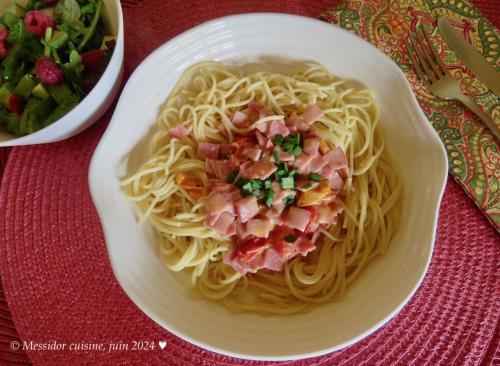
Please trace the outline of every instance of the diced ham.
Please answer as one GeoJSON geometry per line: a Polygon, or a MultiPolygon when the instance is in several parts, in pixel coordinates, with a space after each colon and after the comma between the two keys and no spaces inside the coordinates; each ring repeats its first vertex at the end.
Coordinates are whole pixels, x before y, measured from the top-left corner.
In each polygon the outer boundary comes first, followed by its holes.
{"type": "Polygon", "coordinates": [[[240,172],[243,177],[249,179],[266,179],[277,170],[276,165],[271,162],[267,160],[260,160],[256,162],[246,162],[240,166],[240,172]]]}
{"type": "Polygon", "coordinates": [[[301,174],[308,174],[311,169],[308,165],[312,162],[313,158],[310,154],[302,153],[293,161],[292,166],[298,169],[301,174]]]}
{"type": "Polygon", "coordinates": [[[274,224],[269,219],[265,218],[263,219],[253,219],[249,220],[246,224],[246,229],[247,233],[256,237],[267,238],[274,227],[274,224]]]}
{"type": "Polygon", "coordinates": [[[275,120],[270,123],[268,132],[268,136],[269,138],[273,138],[277,135],[279,134],[283,136],[284,137],[288,136],[290,133],[289,129],[287,128],[285,123],[284,120],[275,120]]]}
{"type": "Polygon", "coordinates": [[[236,152],[236,147],[231,144],[219,144],[220,148],[219,154],[220,152],[220,157],[224,159],[228,159],[230,156],[236,152]]]}
{"type": "Polygon", "coordinates": [[[302,131],[307,131],[308,127],[308,126],[304,121],[303,117],[298,115],[294,112],[289,116],[289,117],[285,119],[285,123],[288,129],[293,133],[299,131],[304,132],[302,131]]]}
{"type": "MultiPolygon", "coordinates": [[[[275,146],[273,149],[273,151],[277,151],[279,155],[280,161],[286,162],[290,162],[295,160],[295,157],[291,154],[285,153],[280,146],[275,146]]],[[[274,156],[272,156],[273,161],[275,161],[274,156]]]]}
{"type": "Polygon", "coordinates": [[[311,213],[307,210],[296,207],[291,207],[284,216],[283,219],[283,223],[288,226],[299,230],[304,232],[308,224],[311,217],[311,213]]]}
{"type": "Polygon", "coordinates": [[[323,205],[315,206],[315,207],[318,217],[318,221],[320,225],[325,225],[326,228],[329,228],[335,220],[337,215],[337,213],[336,213],[331,210],[330,209],[328,205],[322,204],[323,205]]]}
{"type": "Polygon", "coordinates": [[[320,143],[320,139],[318,138],[309,138],[304,140],[303,147],[303,152],[313,157],[317,157],[319,153],[318,148],[319,150],[320,143]]]}
{"type": "Polygon", "coordinates": [[[341,190],[344,184],[344,180],[342,178],[339,174],[337,170],[334,169],[330,163],[328,164],[322,169],[321,174],[324,179],[328,179],[330,182],[330,186],[333,191],[338,192],[341,190]]]}
{"type": "Polygon", "coordinates": [[[209,143],[205,142],[200,142],[198,145],[197,154],[197,158],[201,160],[203,160],[206,158],[215,159],[219,159],[220,144],[209,143]]]}
{"type": "Polygon", "coordinates": [[[265,251],[264,255],[264,259],[263,268],[269,269],[275,271],[281,271],[285,262],[282,257],[280,257],[276,250],[274,248],[270,248],[265,251]]]}
{"type": "Polygon", "coordinates": [[[237,201],[235,204],[236,211],[240,222],[244,223],[251,219],[258,214],[259,208],[256,197],[252,196],[248,196],[237,201]]]}
{"type": "Polygon", "coordinates": [[[281,218],[280,213],[278,213],[274,208],[270,208],[272,209],[268,209],[264,214],[264,217],[268,218],[273,224],[277,225],[281,225],[281,218]]]}
{"type": "Polygon", "coordinates": [[[264,106],[261,102],[258,101],[253,102],[249,103],[248,107],[250,111],[254,112],[258,112],[263,109],[265,108],[265,104],[264,106]]]}
{"type": "Polygon", "coordinates": [[[286,126],[285,122],[282,118],[281,120],[275,120],[264,123],[257,126],[257,129],[269,138],[271,139],[275,137],[275,136],[279,134],[283,136],[284,137],[288,136],[290,133],[289,129],[286,126]]]}
{"type": "Polygon", "coordinates": [[[205,161],[205,171],[210,174],[215,175],[219,179],[225,181],[230,173],[233,171],[234,167],[230,160],[216,160],[207,158],[205,161]]]}
{"type": "Polygon", "coordinates": [[[201,199],[206,211],[207,216],[206,221],[208,226],[212,226],[217,220],[221,214],[225,212],[235,217],[235,210],[233,202],[226,199],[223,193],[216,192],[212,192],[209,196],[201,199]]]}
{"type": "Polygon", "coordinates": [[[301,114],[301,118],[302,117],[304,122],[309,126],[315,122],[323,116],[323,111],[318,107],[319,106],[313,105],[309,107],[301,114]]]}
{"type": "Polygon", "coordinates": [[[238,127],[247,121],[248,117],[247,114],[244,113],[239,111],[236,111],[233,116],[231,120],[231,121],[234,125],[238,127]]]}
{"type": "Polygon", "coordinates": [[[348,162],[345,154],[343,150],[339,148],[335,148],[334,150],[330,151],[324,155],[323,154],[323,158],[332,166],[332,168],[336,170],[348,168],[348,162]]]}
{"type": "Polygon", "coordinates": [[[271,139],[268,138],[260,132],[259,131],[255,131],[255,135],[259,146],[264,149],[268,149],[273,147],[273,143],[271,139]]]}
{"type": "Polygon", "coordinates": [[[215,192],[226,193],[231,191],[234,190],[234,186],[231,184],[221,181],[217,179],[209,179],[207,185],[210,192],[215,191],[215,192]]]}
{"type": "Polygon", "coordinates": [[[244,155],[254,161],[258,161],[260,158],[262,151],[261,149],[257,148],[245,148],[242,153],[244,155]]]}
{"type": "Polygon", "coordinates": [[[187,129],[180,123],[175,126],[167,130],[170,137],[179,139],[185,136],[188,136],[189,133],[187,129]]]}
{"type": "Polygon", "coordinates": [[[310,252],[317,248],[316,247],[313,242],[306,237],[302,236],[300,236],[296,241],[294,244],[302,256],[305,256],[310,252]]]}
{"type": "Polygon", "coordinates": [[[309,167],[311,172],[318,174],[320,174],[323,168],[327,163],[323,156],[319,156],[311,160],[309,167]]]}
{"type": "Polygon", "coordinates": [[[230,234],[232,235],[235,231],[234,227],[234,223],[235,217],[230,214],[226,212],[224,212],[219,215],[217,219],[212,225],[207,225],[213,229],[222,236],[227,236],[230,234]]]}

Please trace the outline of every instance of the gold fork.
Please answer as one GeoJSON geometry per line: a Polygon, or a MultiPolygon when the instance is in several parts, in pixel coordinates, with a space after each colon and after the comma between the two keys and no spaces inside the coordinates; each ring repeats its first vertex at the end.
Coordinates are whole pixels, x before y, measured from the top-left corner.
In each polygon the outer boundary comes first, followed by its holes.
{"type": "Polygon", "coordinates": [[[500,140],[500,129],[489,114],[485,113],[471,98],[462,93],[459,83],[451,76],[438,56],[436,51],[430,42],[427,33],[422,29],[411,34],[406,41],[406,47],[415,71],[425,87],[438,97],[447,100],[455,99],[461,102],[482,120],[496,137],[500,140]]]}

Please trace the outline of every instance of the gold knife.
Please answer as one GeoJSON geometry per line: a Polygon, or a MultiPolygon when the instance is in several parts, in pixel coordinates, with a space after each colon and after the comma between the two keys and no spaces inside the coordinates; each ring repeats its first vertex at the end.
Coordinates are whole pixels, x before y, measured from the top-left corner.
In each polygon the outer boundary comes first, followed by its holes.
{"type": "Polygon", "coordinates": [[[460,58],[463,62],[475,75],[481,81],[495,94],[500,97],[500,73],[496,71],[494,67],[486,61],[480,53],[462,37],[462,36],[450,23],[446,17],[440,17],[438,20],[438,27],[442,36],[452,49],[460,58]]]}

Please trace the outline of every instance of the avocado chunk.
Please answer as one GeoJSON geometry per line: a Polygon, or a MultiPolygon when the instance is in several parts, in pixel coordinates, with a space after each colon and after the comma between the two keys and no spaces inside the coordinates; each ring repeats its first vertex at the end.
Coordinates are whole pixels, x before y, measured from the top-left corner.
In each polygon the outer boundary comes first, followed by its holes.
{"type": "Polygon", "coordinates": [[[25,74],[21,79],[16,87],[14,91],[14,94],[18,95],[24,98],[24,99],[28,99],[31,95],[32,91],[36,85],[36,82],[33,76],[29,74],[25,74]]]}
{"type": "Polygon", "coordinates": [[[44,99],[49,97],[50,96],[46,89],[45,88],[42,83],[38,83],[33,89],[31,94],[41,99],[44,99]]]}

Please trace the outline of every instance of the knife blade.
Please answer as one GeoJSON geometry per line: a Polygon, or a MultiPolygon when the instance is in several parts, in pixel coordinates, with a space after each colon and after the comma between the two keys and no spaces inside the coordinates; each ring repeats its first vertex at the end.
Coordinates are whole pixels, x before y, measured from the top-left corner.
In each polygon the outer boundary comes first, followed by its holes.
{"type": "Polygon", "coordinates": [[[496,71],[494,67],[486,61],[482,55],[471,45],[465,40],[462,36],[450,23],[446,17],[440,17],[438,20],[438,27],[444,39],[463,62],[475,75],[480,80],[495,94],[500,97],[500,73],[496,71]]]}

